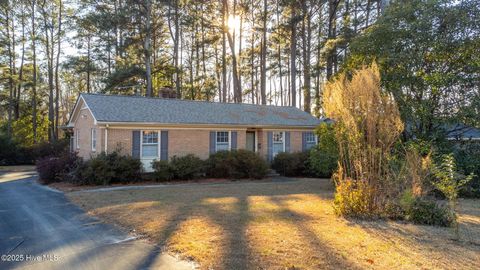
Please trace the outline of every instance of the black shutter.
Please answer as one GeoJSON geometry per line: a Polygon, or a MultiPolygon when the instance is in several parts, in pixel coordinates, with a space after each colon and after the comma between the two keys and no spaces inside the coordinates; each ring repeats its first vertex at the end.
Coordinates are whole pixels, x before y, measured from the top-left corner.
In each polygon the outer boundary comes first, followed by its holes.
{"type": "Polygon", "coordinates": [[[135,158],[140,159],[140,135],[141,135],[139,130],[136,130],[132,131],[132,157],[135,158]]]}
{"type": "Polygon", "coordinates": [[[168,131],[161,131],[161,160],[168,160],[168,131]]]}
{"type": "Polygon", "coordinates": [[[273,159],[273,132],[269,131],[268,133],[267,131],[267,159],[270,163],[273,159]]]}
{"type": "Polygon", "coordinates": [[[236,131],[232,131],[231,134],[231,150],[236,150],[237,148],[237,133],[236,131]]]}
{"type": "Polygon", "coordinates": [[[216,133],[215,131],[211,131],[210,134],[210,143],[209,150],[210,154],[212,154],[216,152],[216,133]]]}
{"type": "Polygon", "coordinates": [[[285,132],[285,152],[289,153],[290,151],[290,132],[285,132]]]}

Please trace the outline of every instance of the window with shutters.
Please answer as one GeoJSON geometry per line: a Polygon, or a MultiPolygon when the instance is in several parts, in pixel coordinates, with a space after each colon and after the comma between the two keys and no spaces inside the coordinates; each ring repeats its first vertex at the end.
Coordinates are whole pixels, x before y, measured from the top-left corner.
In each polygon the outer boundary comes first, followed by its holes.
{"type": "Polygon", "coordinates": [[[159,132],[157,131],[142,131],[141,142],[141,156],[144,157],[158,157],[159,155],[159,132]]]}
{"type": "Polygon", "coordinates": [[[307,150],[312,148],[313,147],[317,144],[317,136],[313,133],[315,132],[306,132],[305,135],[305,145],[307,150]]]}
{"type": "Polygon", "coordinates": [[[216,151],[229,150],[230,150],[230,132],[226,131],[217,131],[216,134],[216,151]]]}

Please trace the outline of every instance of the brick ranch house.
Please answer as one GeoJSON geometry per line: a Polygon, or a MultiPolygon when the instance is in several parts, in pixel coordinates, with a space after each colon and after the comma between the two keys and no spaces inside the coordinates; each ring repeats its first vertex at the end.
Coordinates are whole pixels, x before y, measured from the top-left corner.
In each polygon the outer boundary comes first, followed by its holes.
{"type": "Polygon", "coordinates": [[[145,171],[151,171],[151,161],[156,160],[167,160],[173,156],[182,156],[191,153],[205,160],[212,153],[221,150],[246,149],[256,152],[270,162],[278,152],[295,152],[307,150],[318,142],[313,131],[322,121],[295,107],[222,103],[146,97],[91,94],[81,94],[77,100],[67,127],[72,130],[71,149],[77,152],[79,156],[88,159],[102,152],[108,153],[114,151],[141,159],[145,171]]]}

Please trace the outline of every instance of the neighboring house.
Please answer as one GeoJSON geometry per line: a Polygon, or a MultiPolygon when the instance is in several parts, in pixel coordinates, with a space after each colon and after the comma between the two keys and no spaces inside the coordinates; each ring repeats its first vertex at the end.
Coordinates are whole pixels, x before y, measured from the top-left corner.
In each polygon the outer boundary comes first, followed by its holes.
{"type": "Polygon", "coordinates": [[[446,125],[442,128],[445,130],[447,140],[454,141],[475,141],[480,142],[480,129],[473,127],[467,126],[463,124],[454,124],[450,125],[446,125]]]}
{"type": "Polygon", "coordinates": [[[295,152],[307,150],[316,144],[317,140],[313,131],[322,121],[295,107],[221,103],[173,99],[91,94],[81,94],[77,100],[67,127],[73,130],[72,147],[82,157],[87,159],[101,152],[110,152],[115,151],[141,159],[146,171],[150,171],[152,160],[167,160],[174,156],[193,154],[203,159],[207,159],[210,154],[220,150],[246,149],[257,152],[270,162],[278,152],[295,152]]]}

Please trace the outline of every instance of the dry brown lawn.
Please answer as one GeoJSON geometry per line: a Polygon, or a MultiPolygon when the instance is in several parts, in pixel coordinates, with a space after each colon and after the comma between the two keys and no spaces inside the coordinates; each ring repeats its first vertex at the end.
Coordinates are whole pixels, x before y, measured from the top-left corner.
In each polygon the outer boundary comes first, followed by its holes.
{"type": "Polygon", "coordinates": [[[35,171],[36,167],[33,165],[14,165],[10,166],[0,166],[0,172],[22,172],[31,171],[35,171]]]}
{"type": "Polygon", "coordinates": [[[135,231],[166,247],[169,251],[198,262],[201,269],[413,269],[480,269],[480,200],[462,200],[460,204],[461,212],[461,241],[452,240],[453,234],[450,228],[422,226],[390,221],[365,221],[345,220],[334,215],[332,207],[333,188],[327,179],[299,179],[294,181],[262,182],[235,182],[231,184],[172,186],[142,190],[130,190],[103,192],[75,192],[68,194],[70,199],[84,208],[91,214],[110,222],[135,231]]]}

